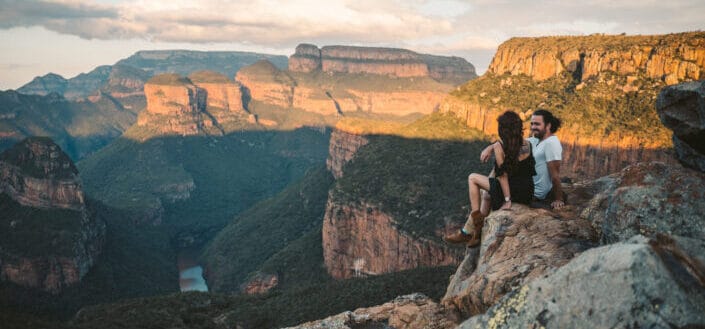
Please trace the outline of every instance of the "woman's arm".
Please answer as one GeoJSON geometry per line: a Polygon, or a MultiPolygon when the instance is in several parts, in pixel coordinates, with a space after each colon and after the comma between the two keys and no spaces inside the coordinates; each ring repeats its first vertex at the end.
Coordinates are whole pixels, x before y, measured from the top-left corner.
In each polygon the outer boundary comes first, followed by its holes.
{"type": "Polygon", "coordinates": [[[497,145],[502,145],[498,142],[494,142],[496,143],[491,144],[484,149],[481,153],[480,158],[481,162],[487,162],[490,158],[494,150],[497,145]]]}
{"type": "MultiPolygon", "coordinates": [[[[505,201],[500,209],[511,209],[511,194],[508,181],[508,174],[504,171],[501,176],[497,177],[499,181],[503,194],[505,197],[505,201]]],[[[504,152],[500,143],[496,143],[494,147],[495,159],[497,163],[497,166],[502,166],[504,159],[504,152]]]]}

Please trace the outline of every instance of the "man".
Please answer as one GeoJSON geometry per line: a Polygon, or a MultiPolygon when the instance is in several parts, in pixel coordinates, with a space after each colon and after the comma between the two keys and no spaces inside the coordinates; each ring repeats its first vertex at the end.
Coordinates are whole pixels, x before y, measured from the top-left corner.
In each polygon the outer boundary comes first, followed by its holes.
{"type": "Polygon", "coordinates": [[[560,165],[562,158],[562,147],[555,133],[560,127],[561,121],[550,112],[546,110],[539,109],[532,114],[531,121],[531,132],[532,136],[528,139],[532,143],[533,153],[536,163],[535,169],[537,174],[534,178],[534,197],[536,202],[533,205],[540,207],[549,203],[552,209],[561,209],[565,204],[565,196],[561,188],[560,177],[560,165]]]}

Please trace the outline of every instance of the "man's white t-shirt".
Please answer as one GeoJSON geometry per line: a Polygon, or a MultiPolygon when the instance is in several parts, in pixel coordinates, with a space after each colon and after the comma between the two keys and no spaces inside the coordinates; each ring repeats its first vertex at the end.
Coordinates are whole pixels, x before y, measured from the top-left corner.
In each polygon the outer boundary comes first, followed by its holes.
{"type": "Polygon", "coordinates": [[[547,163],[548,161],[562,160],[562,147],[558,138],[554,135],[553,135],[542,141],[535,137],[530,137],[529,140],[531,142],[533,149],[533,155],[535,159],[535,169],[537,174],[533,176],[534,184],[534,197],[541,199],[545,199],[552,187],[551,177],[548,170],[547,163]]]}

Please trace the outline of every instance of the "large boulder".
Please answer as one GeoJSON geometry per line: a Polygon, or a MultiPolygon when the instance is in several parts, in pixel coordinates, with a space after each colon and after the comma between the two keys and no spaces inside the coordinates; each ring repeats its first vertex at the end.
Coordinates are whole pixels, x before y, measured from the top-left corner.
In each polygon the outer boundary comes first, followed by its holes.
{"type": "Polygon", "coordinates": [[[320,320],[306,323],[286,329],[357,329],[361,328],[376,329],[392,328],[397,329],[446,329],[455,328],[457,324],[452,316],[449,316],[441,306],[422,294],[413,294],[398,297],[394,300],[385,304],[371,307],[358,309],[353,312],[349,311],[320,320]]]}
{"type": "Polygon", "coordinates": [[[592,222],[599,234],[602,245],[626,240],[635,235],[641,234],[651,238],[658,232],[705,240],[705,203],[702,199],[705,195],[705,174],[684,167],[678,164],[668,165],[656,162],[631,165],[618,173],[601,179],[591,184],[600,186],[598,190],[582,212],[581,217],[592,222]]]}
{"type": "Polygon", "coordinates": [[[656,104],[657,111],[661,120],[665,126],[673,130],[673,144],[679,161],[685,166],[705,172],[705,81],[694,81],[664,88],[659,95],[656,104]]]}
{"type": "Polygon", "coordinates": [[[651,241],[640,235],[627,241],[588,250],[551,274],[527,284],[507,295],[484,314],[471,318],[458,327],[462,329],[478,328],[705,328],[705,269],[702,256],[705,252],[705,245],[698,240],[660,235],[651,241]]]}
{"type": "Polygon", "coordinates": [[[453,277],[442,302],[445,306],[456,309],[465,316],[483,313],[506,294],[525,283],[542,276],[565,264],[577,254],[595,245],[597,236],[589,221],[579,218],[571,208],[559,214],[542,209],[532,209],[523,205],[514,204],[511,211],[499,211],[491,213],[485,220],[479,256],[477,252],[470,252],[453,277]]]}

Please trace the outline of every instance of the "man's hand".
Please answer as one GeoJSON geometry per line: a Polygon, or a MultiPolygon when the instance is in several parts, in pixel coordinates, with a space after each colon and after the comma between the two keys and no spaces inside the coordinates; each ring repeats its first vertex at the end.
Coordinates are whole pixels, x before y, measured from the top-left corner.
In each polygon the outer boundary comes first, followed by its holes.
{"type": "Polygon", "coordinates": [[[480,157],[481,162],[485,163],[486,162],[489,160],[493,152],[494,148],[494,144],[492,144],[487,147],[481,152],[480,157]]]}
{"type": "Polygon", "coordinates": [[[565,205],[563,201],[561,200],[556,200],[551,203],[551,207],[554,209],[560,209],[565,205]]]}

